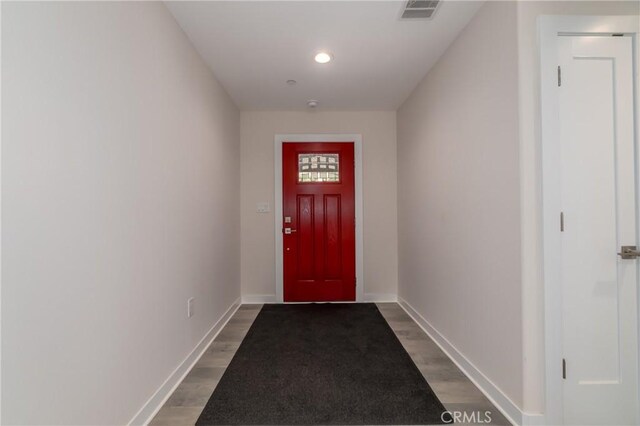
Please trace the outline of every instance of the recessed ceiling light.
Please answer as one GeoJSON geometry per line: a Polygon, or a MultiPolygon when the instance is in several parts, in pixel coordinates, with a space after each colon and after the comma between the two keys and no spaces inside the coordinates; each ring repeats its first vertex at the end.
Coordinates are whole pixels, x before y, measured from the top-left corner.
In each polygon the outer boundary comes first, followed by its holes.
{"type": "Polygon", "coordinates": [[[294,85],[298,82],[296,80],[290,79],[285,82],[289,85],[294,85]]]}
{"type": "Polygon", "coordinates": [[[320,52],[316,54],[314,58],[317,63],[324,64],[329,62],[333,59],[332,55],[326,52],[320,52]]]}
{"type": "Polygon", "coordinates": [[[318,106],[319,102],[319,101],[312,99],[313,100],[308,100],[307,103],[308,107],[312,108],[316,108],[318,106]]]}

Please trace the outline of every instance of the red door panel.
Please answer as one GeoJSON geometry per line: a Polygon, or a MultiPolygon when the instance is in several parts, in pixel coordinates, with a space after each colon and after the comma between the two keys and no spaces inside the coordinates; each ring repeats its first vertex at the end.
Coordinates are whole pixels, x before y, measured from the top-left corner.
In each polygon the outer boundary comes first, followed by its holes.
{"type": "Polygon", "coordinates": [[[352,142],[308,143],[284,142],[283,147],[283,214],[284,302],[317,301],[355,301],[355,212],[354,147],[352,142]]]}

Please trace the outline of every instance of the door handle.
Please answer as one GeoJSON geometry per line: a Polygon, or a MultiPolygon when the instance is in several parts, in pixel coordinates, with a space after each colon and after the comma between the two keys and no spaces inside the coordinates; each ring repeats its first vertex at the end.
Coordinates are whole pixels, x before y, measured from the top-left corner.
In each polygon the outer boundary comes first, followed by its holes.
{"type": "Polygon", "coordinates": [[[288,234],[287,235],[297,232],[297,231],[298,230],[294,229],[287,227],[288,228],[284,228],[284,234],[288,234]]]}
{"type": "Polygon", "coordinates": [[[621,246],[621,252],[617,254],[623,259],[635,259],[639,257],[640,257],[640,251],[636,250],[636,246],[621,246]]]}

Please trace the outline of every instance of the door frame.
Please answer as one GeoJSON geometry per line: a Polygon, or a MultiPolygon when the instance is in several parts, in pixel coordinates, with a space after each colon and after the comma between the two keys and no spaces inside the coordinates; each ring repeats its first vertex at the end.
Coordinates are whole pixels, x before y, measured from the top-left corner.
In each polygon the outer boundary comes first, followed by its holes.
{"type": "Polygon", "coordinates": [[[283,296],[283,236],[282,232],[283,222],[282,144],[286,142],[311,143],[324,142],[328,143],[337,142],[349,142],[354,144],[355,168],[354,172],[355,198],[355,227],[356,283],[356,302],[364,302],[363,246],[363,195],[362,138],[361,134],[315,134],[276,134],[274,139],[275,187],[275,256],[276,266],[275,270],[276,292],[276,303],[284,303],[283,296]]]}
{"type": "MultiPolygon", "coordinates": [[[[623,33],[631,37],[634,46],[633,53],[635,130],[634,141],[636,152],[636,188],[640,188],[639,173],[640,157],[638,140],[640,116],[638,106],[640,95],[638,80],[638,58],[640,54],[638,43],[639,26],[637,15],[627,16],[541,16],[538,21],[540,54],[540,67],[541,121],[540,126],[541,150],[542,226],[542,258],[544,290],[545,396],[545,422],[549,424],[563,424],[563,414],[562,349],[563,345],[562,326],[562,294],[560,269],[561,265],[561,238],[559,230],[560,196],[560,174],[559,125],[557,81],[557,66],[558,36],[569,35],[608,35],[623,33]]],[[[636,203],[636,220],[638,220],[638,204],[636,203]]],[[[640,314],[637,322],[640,327],[640,314]]],[[[637,227],[640,231],[640,220],[637,227]]],[[[636,237],[640,242],[640,234],[636,237]]]]}

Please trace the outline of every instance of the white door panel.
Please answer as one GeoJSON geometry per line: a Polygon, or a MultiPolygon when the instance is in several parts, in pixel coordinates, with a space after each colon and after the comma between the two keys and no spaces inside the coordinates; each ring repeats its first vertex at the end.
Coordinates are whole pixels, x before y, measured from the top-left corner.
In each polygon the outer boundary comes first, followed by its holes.
{"type": "Polygon", "coordinates": [[[562,235],[562,259],[563,351],[567,366],[564,384],[564,419],[566,424],[636,424],[638,409],[637,298],[637,260],[623,260],[617,255],[622,245],[638,245],[637,236],[633,100],[632,39],[628,37],[594,36],[559,36],[559,58],[562,74],[559,96],[562,211],[564,215],[564,231],[562,235]]]}

